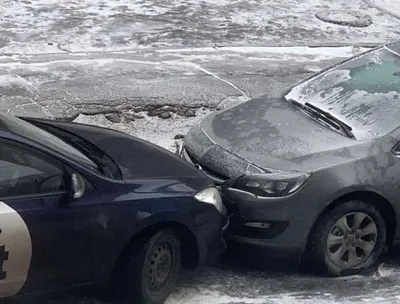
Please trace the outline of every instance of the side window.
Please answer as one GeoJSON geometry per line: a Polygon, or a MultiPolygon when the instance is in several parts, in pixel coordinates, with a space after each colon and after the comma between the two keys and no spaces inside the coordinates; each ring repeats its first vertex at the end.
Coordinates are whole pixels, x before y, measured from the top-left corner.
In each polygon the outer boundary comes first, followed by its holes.
{"type": "Polygon", "coordinates": [[[42,156],[36,154],[30,150],[26,150],[17,146],[0,143],[0,197],[6,197],[24,195],[32,195],[36,194],[58,192],[66,189],[64,178],[64,173],[61,165],[58,166],[42,156]]]}

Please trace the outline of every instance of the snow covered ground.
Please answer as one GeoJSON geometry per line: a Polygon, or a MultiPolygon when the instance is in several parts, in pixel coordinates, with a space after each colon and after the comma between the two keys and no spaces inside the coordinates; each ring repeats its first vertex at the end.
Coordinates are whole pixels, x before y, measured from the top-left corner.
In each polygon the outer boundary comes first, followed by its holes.
{"type": "Polygon", "coordinates": [[[73,121],[80,123],[99,125],[118,130],[141,138],[157,144],[174,153],[174,137],[179,134],[183,135],[187,133],[191,126],[211,111],[203,108],[196,111],[196,117],[182,117],[174,113],[171,118],[166,120],[158,117],[150,117],[144,113],[138,113],[145,118],[132,121],[128,123],[111,123],[103,114],[93,115],[85,115],[81,114],[73,121]]]}
{"type": "MultiPolygon", "coordinates": [[[[264,94],[269,91],[289,85],[328,65],[363,51],[365,48],[351,47],[326,48],[292,47],[281,48],[259,47],[229,47],[217,49],[213,48],[177,49],[85,54],[62,54],[26,56],[0,57],[0,109],[16,115],[24,115],[66,118],[72,119],[79,114],[115,113],[126,118],[130,111],[142,111],[151,106],[160,107],[167,105],[181,108],[180,112],[201,107],[214,108],[264,94]],[[285,69],[281,68],[284,63],[285,69]]],[[[182,112],[180,116],[192,116],[182,112]]]]}
{"type": "Polygon", "coordinates": [[[29,0],[25,1],[9,0],[0,0],[0,53],[42,53],[114,50],[155,47],[183,47],[206,46],[293,45],[360,43],[380,43],[400,37],[400,29],[396,17],[372,6],[369,1],[374,1],[384,7],[397,5],[395,0],[268,0],[135,0],[29,0]],[[367,14],[372,18],[372,24],[366,28],[347,27],[324,22],[316,18],[315,13],[328,10],[345,12],[353,10],[367,14]]]}
{"type": "Polygon", "coordinates": [[[400,1],[396,0],[364,0],[366,3],[377,8],[378,9],[387,13],[391,15],[396,18],[400,18],[400,1]]]}
{"type": "MultiPolygon", "coordinates": [[[[244,258],[240,260],[232,261],[213,268],[205,268],[196,274],[190,273],[184,273],[180,280],[178,289],[167,299],[166,304],[333,304],[337,303],[370,304],[395,304],[400,302],[400,266],[397,260],[382,264],[377,271],[367,276],[356,276],[340,278],[330,278],[318,277],[292,272],[284,272],[256,269],[252,267],[245,266],[244,258]]],[[[41,304],[124,304],[114,299],[110,300],[108,296],[81,296],[66,295],[41,301],[41,304]]]]}

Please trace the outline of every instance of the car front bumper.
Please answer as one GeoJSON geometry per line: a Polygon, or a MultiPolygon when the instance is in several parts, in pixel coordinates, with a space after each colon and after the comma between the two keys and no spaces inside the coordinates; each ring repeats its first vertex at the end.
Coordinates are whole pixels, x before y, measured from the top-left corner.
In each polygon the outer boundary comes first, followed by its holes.
{"type": "Polygon", "coordinates": [[[198,266],[207,265],[212,264],[218,261],[227,248],[227,244],[224,237],[229,225],[229,220],[227,216],[214,212],[209,218],[209,220],[201,224],[190,227],[192,232],[196,238],[199,251],[198,266]]]}
{"type": "Polygon", "coordinates": [[[268,257],[281,257],[287,259],[295,259],[300,260],[306,247],[308,239],[312,226],[320,211],[309,200],[297,194],[284,198],[258,199],[241,192],[230,189],[229,184],[231,180],[227,179],[221,179],[219,175],[201,166],[187,154],[182,140],[176,143],[176,154],[198,168],[202,171],[217,184],[223,198],[224,204],[228,211],[228,215],[230,224],[225,234],[225,239],[230,243],[242,245],[246,245],[268,257]],[[252,227],[248,224],[252,225],[263,224],[263,228],[252,227]]]}
{"type": "Polygon", "coordinates": [[[308,237],[318,213],[306,199],[295,195],[286,198],[260,199],[248,196],[244,193],[223,186],[221,190],[230,221],[229,228],[226,235],[227,240],[237,244],[248,245],[258,252],[267,257],[289,259],[300,261],[306,247],[308,241],[308,237]]]}

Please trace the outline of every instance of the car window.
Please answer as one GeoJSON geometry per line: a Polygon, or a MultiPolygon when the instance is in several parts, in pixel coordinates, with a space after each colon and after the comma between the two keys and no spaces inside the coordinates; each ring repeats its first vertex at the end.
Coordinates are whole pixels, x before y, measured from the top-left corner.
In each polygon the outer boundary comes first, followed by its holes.
{"type": "Polygon", "coordinates": [[[400,126],[398,119],[400,112],[400,57],[388,48],[382,48],[353,59],[324,72],[293,88],[286,98],[291,98],[302,103],[308,102],[332,114],[352,127],[357,139],[371,139],[385,135],[400,126]]]}
{"type": "Polygon", "coordinates": [[[8,197],[24,195],[31,195],[57,192],[66,190],[64,175],[61,165],[57,165],[50,162],[42,156],[35,155],[31,150],[26,150],[18,146],[1,143],[0,146],[0,197],[8,197]]]}
{"type": "Polygon", "coordinates": [[[0,113],[0,119],[8,128],[11,132],[18,135],[29,139],[47,147],[51,149],[59,152],[69,157],[86,166],[97,170],[97,167],[95,163],[79,151],[70,145],[66,143],[62,140],[48,132],[47,132],[36,126],[23,120],[13,116],[0,113]]]}

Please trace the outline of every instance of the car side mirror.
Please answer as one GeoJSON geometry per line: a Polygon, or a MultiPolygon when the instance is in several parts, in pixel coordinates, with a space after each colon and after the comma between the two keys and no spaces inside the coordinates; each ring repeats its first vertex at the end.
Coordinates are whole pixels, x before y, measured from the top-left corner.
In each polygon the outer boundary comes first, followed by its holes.
{"type": "Polygon", "coordinates": [[[73,197],[74,199],[78,199],[82,197],[84,195],[85,191],[85,181],[83,177],[81,175],[73,173],[71,177],[72,185],[72,191],[73,197]]]}

